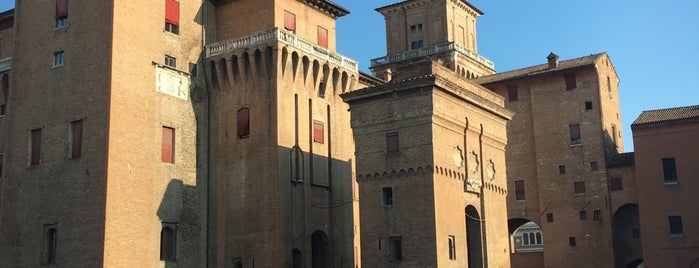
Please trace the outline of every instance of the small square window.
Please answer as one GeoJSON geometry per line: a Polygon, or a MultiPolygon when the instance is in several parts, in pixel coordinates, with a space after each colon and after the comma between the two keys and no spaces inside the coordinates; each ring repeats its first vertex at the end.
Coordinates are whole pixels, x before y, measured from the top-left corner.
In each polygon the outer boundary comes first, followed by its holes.
{"type": "Polygon", "coordinates": [[[564,165],[560,165],[558,166],[559,172],[559,174],[565,174],[566,172],[565,166],[564,165]]]}
{"type": "Polygon", "coordinates": [[[424,46],[423,40],[419,40],[411,42],[411,49],[413,50],[423,48],[424,46]]]}
{"type": "Polygon", "coordinates": [[[586,101],[585,104],[585,109],[588,110],[592,110],[592,102],[590,101],[586,101]]]}
{"type": "Polygon", "coordinates": [[[576,247],[576,238],[574,237],[569,237],[569,245],[572,247],[576,247]]]}
{"type": "Polygon", "coordinates": [[[579,211],[579,216],[580,220],[585,220],[587,219],[587,215],[586,210],[583,210],[579,211]]]}
{"type": "Polygon", "coordinates": [[[549,223],[554,221],[554,218],[553,213],[547,213],[546,216],[547,223],[548,221],[549,223]]]}
{"type": "Polygon", "coordinates": [[[610,181],[610,187],[611,191],[618,191],[623,190],[623,187],[622,178],[611,178],[610,181]]]}
{"type": "Polygon", "coordinates": [[[387,207],[389,207],[393,205],[393,192],[392,187],[383,187],[382,189],[382,193],[383,205],[387,207]]]}
{"type": "Polygon", "coordinates": [[[602,217],[601,214],[601,210],[598,209],[593,211],[593,217],[594,221],[601,221],[602,217]]]}
{"type": "Polygon", "coordinates": [[[53,66],[56,67],[64,65],[64,51],[54,52],[54,57],[53,66]]]}
{"type": "Polygon", "coordinates": [[[68,18],[66,17],[62,17],[64,18],[57,18],[55,21],[55,28],[60,28],[68,26],[68,18]]]}
{"type": "Polygon", "coordinates": [[[173,57],[168,55],[165,55],[165,65],[172,68],[176,68],[176,58],[173,57]]]}
{"type": "Polygon", "coordinates": [[[574,182],[574,193],[577,194],[584,194],[586,193],[585,182],[581,181],[579,182],[574,182]]]}
{"type": "Polygon", "coordinates": [[[167,23],[166,21],[164,28],[166,32],[169,32],[178,35],[179,33],[179,27],[176,25],[171,23],[167,23]]]}
{"type": "Polygon", "coordinates": [[[682,217],[680,216],[669,216],[668,219],[669,223],[670,235],[673,236],[683,236],[683,230],[682,217]]]}
{"type": "Polygon", "coordinates": [[[597,171],[598,169],[598,162],[594,161],[590,163],[590,167],[591,171],[597,171]]]}

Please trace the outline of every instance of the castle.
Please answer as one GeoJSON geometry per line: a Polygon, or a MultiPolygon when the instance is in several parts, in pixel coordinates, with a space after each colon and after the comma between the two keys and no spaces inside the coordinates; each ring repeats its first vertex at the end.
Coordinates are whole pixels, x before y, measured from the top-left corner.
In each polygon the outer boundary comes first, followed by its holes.
{"type": "MultiPolygon", "coordinates": [[[[0,267],[546,267],[637,267],[648,256],[655,262],[669,255],[651,254],[644,241],[653,232],[640,230],[641,212],[659,210],[658,206],[645,206],[635,183],[637,175],[632,154],[622,154],[617,75],[606,52],[564,61],[551,52],[545,64],[496,74],[493,62],[478,54],[475,23],[482,11],[464,0],[408,0],[377,8],[386,19],[387,55],[371,61],[371,75],[359,71],[357,62],[336,52],[336,20],[350,12],[334,2],[323,0],[210,0],[198,2],[170,0],[144,2],[114,1],[75,4],[66,0],[45,2],[17,1],[15,9],[0,14],[0,73],[3,93],[0,111],[0,267]]],[[[685,237],[680,210],[669,216],[673,245],[681,248],[694,242],[685,237]]],[[[694,252],[690,248],[674,256],[677,265],[688,265],[694,252]]],[[[648,116],[633,125],[640,131],[655,123],[656,117],[648,116]]],[[[691,150],[677,162],[682,167],[692,156],[691,150]]],[[[675,158],[661,156],[668,171],[675,158]]]]}

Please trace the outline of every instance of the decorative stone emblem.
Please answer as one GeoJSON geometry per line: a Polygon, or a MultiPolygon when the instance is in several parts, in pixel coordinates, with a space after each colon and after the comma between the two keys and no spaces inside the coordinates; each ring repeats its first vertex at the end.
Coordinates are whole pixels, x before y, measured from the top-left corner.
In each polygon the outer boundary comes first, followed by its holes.
{"type": "Polygon", "coordinates": [[[189,80],[188,76],[175,71],[160,67],[156,65],[156,91],[172,96],[182,99],[187,100],[188,98],[189,80]]]}
{"type": "Polygon", "coordinates": [[[470,174],[471,173],[476,173],[479,171],[479,167],[478,156],[476,153],[472,151],[472,152],[468,154],[467,161],[470,174]]]}
{"type": "Polygon", "coordinates": [[[457,169],[459,169],[463,167],[464,161],[463,153],[462,149],[457,146],[456,147],[456,151],[453,156],[454,163],[457,169]]]}
{"type": "Polygon", "coordinates": [[[496,175],[496,172],[494,166],[494,162],[491,160],[489,160],[488,166],[486,169],[486,175],[490,180],[494,180],[496,175]]]}

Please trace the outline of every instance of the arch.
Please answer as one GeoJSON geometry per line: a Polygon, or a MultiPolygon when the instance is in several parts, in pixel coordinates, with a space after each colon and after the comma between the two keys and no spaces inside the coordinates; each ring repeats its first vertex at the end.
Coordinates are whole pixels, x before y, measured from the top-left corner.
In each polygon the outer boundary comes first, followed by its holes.
{"type": "Polygon", "coordinates": [[[231,69],[234,82],[235,81],[239,81],[240,77],[240,68],[238,60],[239,60],[237,55],[233,55],[230,60],[231,64],[231,69]]]}
{"type": "Polygon", "coordinates": [[[175,260],[175,254],[176,250],[175,243],[175,233],[172,228],[168,226],[164,226],[161,231],[160,255],[160,260],[171,261],[175,260]]]}
{"type": "Polygon", "coordinates": [[[481,220],[478,212],[474,206],[469,205],[465,208],[466,224],[467,248],[468,253],[467,256],[468,267],[475,268],[483,267],[483,251],[482,247],[481,224],[481,220]]]}
{"type": "Polygon", "coordinates": [[[612,231],[614,252],[616,263],[616,267],[626,267],[624,266],[634,267],[639,266],[628,266],[633,262],[643,257],[642,253],[640,231],[640,223],[638,206],[637,204],[629,203],[621,206],[613,213],[613,227],[612,231]]]}
{"type": "Polygon", "coordinates": [[[218,88],[218,77],[217,73],[216,62],[213,60],[212,60],[209,62],[211,75],[211,82],[214,89],[218,88]]]}
{"type": "Polygon", "coordinates": [[[312,69],[313,67],[313,84],[311,88],[313,91],[318,82],[318,78],[320,70],[320,66],[318,61],[314,59],[312,69]]]}
{"type": "Polygon", "coordinates": [[[224,87],[229,85],[229,79],[227,63],[225,58],[223,58],[219,61],[219,65],[221,69],[221,74],[223,81],[223,85],[224,87]]]}
{"type": "Polygon", "coordinates": [[[313,233],[311,237],[312,251],[312,268],[323,268],[330,267],[330,259],[329,240],[327,235],[322,230],[318,230],[313,233]]]}
{"type": "MultiPolygon", "coordinates": [[[[626,267],[629,268],[640,268],[644,267],[644,262],[642,258],[640,258],[630,262],[626,267]]],[[[688,268],[699,268],[699,259],[698,259],[688,268]]]]}
{"type": "Polygon", "coordinates": [[[292,268],[302,268],[303,266],[302,255],[301,251],[297,248],[294,248],[292,251],[292,268]]]}
{"type": "Polygon", "coordinates": [[[274,54],[273,50],[271,46],[267,46],[265,49],[265,66],[266,72],[268,79],[271,79],[274,66],[274,54]]]}
{"type": "MultiPolygon", "coordinates": [[[[308,76],[308,74],[310,66],[310,61],[308,57],[304,56],[302,59],[303,71],[303,80],[305,86],[308,76]]],[[[295,51],[294,53],[296,53],[295,51]]]]}
{"type": "Polygon", "coordinates": [[[297,75],[297,71],[299,66],[299,58],[298,54],[294,51],[292,54],[291,58],[292,60],[292,80],[296,81],[295,80],[297,75]]]}
{"type": "Polygon", "coordinates": [[[340,73],[338,69],[339,68],[333,68],[332,75],[333,94],[332,94],[333,96],[337,94],[338,90],[337,88],[340,86],[340,73]]]}
{"type": "Polygon", "coordinates": [[[287,47],[283,47],[282,50],[281,64],[282,68],[282,76],[284,76],[286,69],[288,57],[288,51],[287,47]]]}
{"type": "Polygon", "coordinates": [[[344,72],[342,72],[341,93],[344,93],[349,90],[347,88],[348,82],[349,77],[347,73],[347,72],[342,71],[344,72]]]}
{"type": "Polygon", "coordinates": [[[248,79],[250,74],[250,57],[248,53],[246,52],[242,54],[243,62],[243,69],[245,78],[248,79]]]}
{"type": "Polygon", "coordinates": [[[330,73],[330,69],[328,65],[329,64],[324,64],[323,67],[323,72],[321,77],[319,83],[317,83],[318,87],[318,96],[322,98],[324,98],[328,84],[328,80],[330,73]]]}

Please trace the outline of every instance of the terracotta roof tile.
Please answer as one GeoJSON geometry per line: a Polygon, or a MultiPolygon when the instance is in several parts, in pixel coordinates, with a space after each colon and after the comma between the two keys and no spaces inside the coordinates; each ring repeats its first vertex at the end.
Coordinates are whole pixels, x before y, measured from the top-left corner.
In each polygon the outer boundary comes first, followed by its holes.
{"type": "Polygon", "coordinates": [[[635,159],[635,157],[634,152],[626,152],[628,153],[623,153],[614,155],[609,158],[606,164],[607,168],[613,167],[617,167],[630,166],[634,165],[635,159]]]}
{"type": "Polygon", "coordinates": [[[602,53],[594,54],[587,56],[558,62],[558,67],[550,69],[548,63],[510,71],[480,77],[473,80],[475,83],[482,84],[486,84],[508,80],[521,78],[551,72],[558,72],[570,69],[594,65],[597,59],[607,54],[604,52],[602,53]]]}
{"type": "Polygon", "coordinates": [[[653,126],[663,124],[679,122],[686,121],[699,121],[699,104],[694,106],[689,106],[654,110],[646,111],[642,112],[636,120],[631,124],[632,128],[642,126],[653,126]]]}

